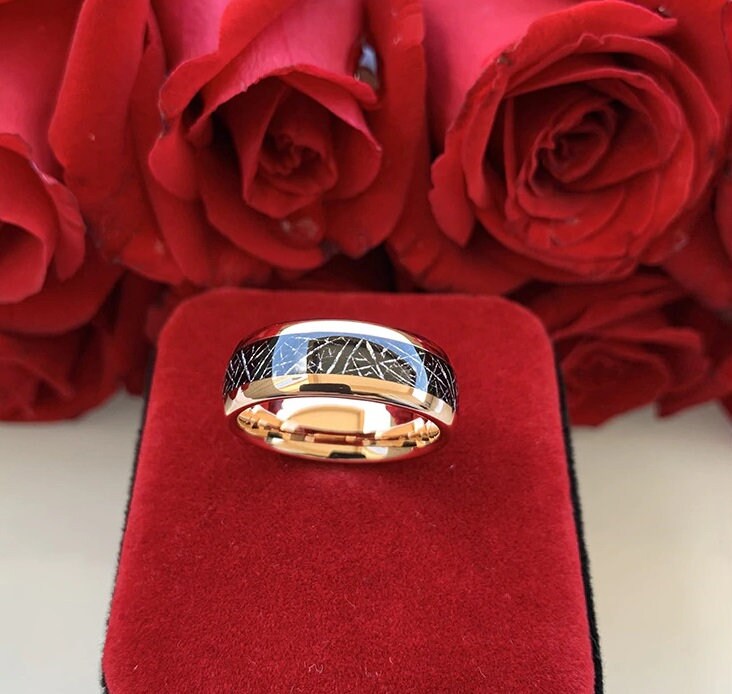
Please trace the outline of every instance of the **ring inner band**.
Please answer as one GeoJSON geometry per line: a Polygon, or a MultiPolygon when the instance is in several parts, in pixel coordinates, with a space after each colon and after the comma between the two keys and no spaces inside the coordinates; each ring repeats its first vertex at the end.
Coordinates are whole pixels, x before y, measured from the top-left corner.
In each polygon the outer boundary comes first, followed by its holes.
{"type": "Polygon", "coordinates": [[[341,397],[320,397],[303,396],[275,399],[255,405],[240,412],[236,418],[236,424],[245,433],[272,447],[287,453],[310,457],[362,461],[392,459],[411,453],[417,449],[436,443],[441,434],[440,428],[426,417],[418,416],[408,409],[377,402],[341,397]]]}

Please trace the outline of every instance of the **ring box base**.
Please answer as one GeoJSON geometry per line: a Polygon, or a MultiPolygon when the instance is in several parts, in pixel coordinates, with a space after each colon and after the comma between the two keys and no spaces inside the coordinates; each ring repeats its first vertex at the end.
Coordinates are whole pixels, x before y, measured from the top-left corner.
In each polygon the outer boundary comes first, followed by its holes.
{"type": "Polygon", "coordinates": [[[601,691],[599,656],[571,468],[551,345],[537,320],[521,308],[499,298],[425,295],[346,294],[218,290],[187,301],[175,313],[161,335],[120,558],[103,659],[104,685],[111,694],[150,692],[504,692],[581,693],[601,691]],[[347,318],[381,323],[426,336],[445,348],[456,370],[461,395],[459,415],[449,443],[431,455],[411,461],[364,465],[305,462],[249,445],[231,434],[222,412],[220,383],[229,355],[239,339],[269,323],[311,318],[347,318]]]}

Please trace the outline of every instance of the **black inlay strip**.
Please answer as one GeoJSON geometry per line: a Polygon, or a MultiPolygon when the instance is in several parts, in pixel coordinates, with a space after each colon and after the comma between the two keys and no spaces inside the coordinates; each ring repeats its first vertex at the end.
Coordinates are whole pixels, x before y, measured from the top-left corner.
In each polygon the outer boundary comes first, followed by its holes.
{"type": "Polygon", "coordinates": [[[420,347],[398,340],[359,335],[333,335],[313,333],[282,335],[257,341],[237,348],[230,359],[225,376],[223,390],[224,396],[247,383],[280,376],[314,374],[331,374],[357,376],[404,384],[421,390],[439,398],[455,409],[457,399],[457,391],[454,373],[449,363],[441,357],[420,347]]]}

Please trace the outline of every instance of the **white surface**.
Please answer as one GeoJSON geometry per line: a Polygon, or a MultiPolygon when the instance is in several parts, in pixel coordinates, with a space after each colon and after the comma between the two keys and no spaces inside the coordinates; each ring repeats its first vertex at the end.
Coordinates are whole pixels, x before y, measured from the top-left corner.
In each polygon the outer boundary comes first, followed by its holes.
{"type": "MultiPolygon", "coordinates": [[[[573,434],[605,667],[607,694],[731,694],[732,683],[732,425],[715,406],[707,406],[666,421],[655,421],[649,411],[631,414],[599,430],[578,430],[573,434]]],[[[96,694],[105,620],[113,579],[141,405],[136,399],[120,397],[81,421],[49,426],[0,426],[0,691],[4,694],[96,694]]]]}

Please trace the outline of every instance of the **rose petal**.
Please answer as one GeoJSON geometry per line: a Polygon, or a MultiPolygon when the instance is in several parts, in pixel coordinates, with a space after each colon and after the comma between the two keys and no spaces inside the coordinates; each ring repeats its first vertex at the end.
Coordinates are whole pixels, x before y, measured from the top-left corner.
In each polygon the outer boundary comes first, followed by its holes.
{"type": "MultiPolygon", "coordinates": [[[[692,4],[685,0],[664,0],[663,5],[666,15],[677,21],[677,31],[674,32],[672,44],[678,55],[683,57],[683,62],[692,75],[696,75],[711,97],[718,113],[727,114],[732,103],[732,80],[721,78],[720,67],[728,64],[727,46],[732,15],[730,5],[721,0],[696,0],[692,4]]],[[[645,4],[650,10],[657,11],[658,3],[654,0],[642,0],[641,4],[645,4]]]]}
{"type": "Polygon", "coordinates": [[[103,196],[116,188],[116,182],[124,178],[115,164],[123,162],[128,133],[127,122],[129,103],[144,45],[143,41],[148,17],[149,0],[131,0],[127,2],[110,4],[104,0],[88,0],[83,3],[50,130],[50,136],[54,151],[66,170],[70,172],[90,195],[103,196]]]}
{"type": "MultiPolygon", "coordinates": [[[[125,257],[132,262],[139,258],[137,268],[143,260],[156,272],[149,276],[161,278],[160,260],[176,268],[180,275],[201,286],[235,285],[245,283],[262,284],[270,274],[267,267],[219,235],[208,222],[200,202],[189,202],[172,195],[159,184],[148,169],[142,169],[142,179],[146,185],[151,212],[154,216],[154,227],[149,227],[151,234],[146,237],[135,234],[125,248],[125,257]],[[140,243],[135,245],[139,237],[140,243]]],[[[155,95],[163,76],[162,45],[156,40],[151,42],[142,60],[139,77],[134,94],[136,108],[132,111],[133,123],[138,134],[138,156],[145,157],[152,147],[159,129],[159,115],[156,109],[155,95]]]]}
{"type": "Polygon", "coordinates": [[[653,402],[667,389],[671,380],[671,375],[662,357],[647,351],[642,347],[609,341],[580,343],[560,361],[564,373],[571,420],[575,425],[598,425],[618,414],[653,402]]]}
{"type": "Polygon", "coordinates": [[[674,313],[674,319],[698,332],[704,341],[704,351],[707,358],[707,368],[696,381],[683,383],[665,395],[659,404],[659,410],[662,416],[668,415],[694,405],[711,400],[722,399],[732,393],[732,330],[729,323],[715,313],[692,301],[687,301],[676,307],[674,313]]]}
{"type": "Polygon", "coordinates": [[[0,180],[4,181],[0,189],[0,303],[17,302],[37,293],[43,285],[59,236],[58,219],[54,208],[31,164],[19,155],[6,149],[0,148],[0,180]]]}
{"type": "Polygon", "coordinates": [[[259,157],[270,122],[276,110],[289,91],[287,86],[278,79],[266,79],[250,88],[246,95],[240,94],[220,107],[220,114],[227,126],[236,148],[242,181],[243,194],[246,199],[247,191],[251,191],[259,171],[259,157]]]}
{"type": "Polygon", "coordinates": [[[540,294],[531,301],[530,307],[541,319],[556,340],[563,340],[586,334],[649,311],[658,309],[682,297],[684,292],[665,276],[652,274],[638,274],[622,282],[600,285],[581,285],[553,288],[540,294]]]}
{"type": "Polygon", "coordinates": [[[338,176],[338,167],[331,138],[331,121],[329,113],[323,107],[297,92],[276,81],[266,80],[222,107],[222,113],[237,147],[242,174],[244,200],[257,210],[272,217],[282,218],[314,202],[335,186],[338,176]],[[276,151],[275,138],[286,138],[290,144],[290,152],[276,151]],[[304,150],[311,160],[287,162],[288,157],[297,157],[297,150],[304,150]]]}
{"type": "Polygon", "coordinates": [[[0,305],[0,331],[37,335],[60,334],[77,328],[87,323],[97,311],[122,272],[120,266],[112,266],[103,260],[93,249],[89,247],[84,263],[78,271],[67,280],[61,281],[52,275],[48,277],[42,291],[22,301],[0,305]]]}
{"type": "Polygon", "coordinates": [[[373,92],[367,85],[359,83],[353,78],[353,49],[362,32],[362,10],[360,2],[341,2],[335,13],[333,6],[312,0],[301,0],[270,20],[266,26],[246,47],[219,75],[207,82],[202,91],[204,105],[201,118],[206,118],[222,103],[245,91],[262,78],[284,72],[301,71],[308,67],[318,74],[344,79],[356,96],[360,95],[366,102],[373,100],[373,92]]]}
{"type": "Polygon", "coordinates": [[[541,105],[543,113],[555,113],[547,119],[534,119],[538,135],[529,140],[530,127],[520,121],[515,129],[522,141],[520,160],[531,158],[532,170],[530,174],[532,179],[542,167],[558,182],[564,185],[571,184],[593,172],[607,154],[612,144],[618,125],[618,113],[609,106],[607,98],[588,89],[578,88],[548,90],[533,100],[534,106],[527,104],[514,114],[520,119],[523,114],[535,113],[534,108],[541,105]],[[548,99],[556,103],[547,104],[548,99]]]}
{"type": "MultiPolygon", "coordinates": [[[[289,7],[296,4],[296,0],[276,0],[264,4],[241,1],[218,0],[210,12],[208,2],[187,3],[182,10],[177,2],[166,0],[157,9],[166,45],[172,46],[175,64],[161,91],[160,105],[163,113],[170,119],[180,115],[201,88],[208,83],[242,52],[268,24],[289,7]],[[199,15],[205,15],[207,23],[204,31],[200,31],[197,23],[199,15]],[[182,11],[185,17],[178,15],[182,11]]],[[[221,103],[231,98],[232,94],[216,103],[221,103]]]]}
{"type": "Polygon", "coordinates": [[[430,208],[427,193],[429,187],[428,172],[428,151],[426,130],[422,131],[422,146],[419,151],[404,213],[392,235],[388,239],[388,249],[394,263],[405,270],[418,285],[433,291],[456,291],[495,294],[504,294],[517,288],[527,280],[526,276],[507,269],[493,260],[496,243],[486,235],[476,234],[467,248],[462,248],[446,238],[436,224],[430,208]]]}
{"type": "MultiPolygon", "coordinates": [[[[167,0],[158,0],[155,4],[156,14],[169,58],[171,69],[183,62],[215,52],[219,45],[222,26],[227,26],[222,20],[226,12],[233,13],[232,5],[244,5],[249,3],[234,3],[229,0],[188,0],[184,3],[167,0]]],[[[259,7],[259,14],[265,15],[265,9],[271,12],[270,8],[259,7]]],[[[271,6],[276,3],[267,3],[271,6]]]]}
{"type": "Polygon", "coordinates": [[[195,149],[187,139],[182,119],[175,119],[168,131],[161,134],[154,142],[147,159],[151,171],[159,183],[165,187],[168,191],[183,199],[191,201],[196,199],[199,193],[196,168],[195,149]]]}
{"type": "Polygon", "coordinates": [[[76,416],[97,405],[109,396],[123,383],[139,388],[150,348],[143,331],[147,307],[157,294],[157,286],[139,277],[128,275],[119,281],[89,323],[74,330],[55,336],[29,337],[0,335],[0,391],[19,382],[25,386],[10,399],[0,397],[0,418],[16,420],[58,420],[76,416]]]}
{"type": "MultiPolygon", "coordinates": [[[[202,286],[233,286],[243,284],[259,285],[266,281],[270,272],[267,266],[219,233],[206,218],[206,212],[199,202],[193,203],[183,201],[160,189],[153,192],[153,204],[163,232],[165,242],[176,262],[190,281],[202,286]]],[[[212,186],[217,185],[214,179],[212,186]]],[[[237,225],[240,230],[243,225],[237,225]]]]}
{"type": "Polygon", "coordinates": [[[45,280],[45,250],[42,243],[36,238],[25,230],[17,226],[0,222],[0,299],[4,302],[11,303],[19,301],[39,291],[45,280]]]}
{"type": "Polygon", "coordinates": [[[290,163],[283,162],[278,152],[267,149],[260,151],[259,168],[263,194],[267,195],[274,189],[301,199],[301,203],[282,213],[273,212],[269,216],[278,217],[285,216],[303,206],[311,203],[335,186],[339,174],[330,133],[331,119],[329,112],[318,104],[301,94],[291,92],[278,109],[270,123],[269,134],[274,140],[286,140],[291,143],[289,154],[295,160],[290,163]],[[298,152],[311,156],[304,160],[298,152]]]}
{"type": "Polygon", "coordinates": [[[40,170],[31,157],[27,144],[15,135],[0,134],[0,155],[5,167],[3,179],[8,182],[4,192],[0,190],[0,197],[6,199],[8,218],[14,217],[19,224],[26,224],[20,219],[26,219],[30,225],[38,224],[39,234],[52,245],[54,266],[59,277],[64,279],[72,275],[83,261],[85,228],[76,200],[67,188],[57,180],[40,170]],[[46,227],[45,222],[51,220],[42,212],[50,206],[53,211],[53,223],[46,227]],[[14,200],[12,191],[29,200],[25,201],[14,200]]]}
{"type": "MultiPolygon", "coordinates": [[[[393,230],[402,212],[408,193],[414,162],[422,142],[422,125],[424,121],[425,66],[422,43],[424,31],[421,3],[417,0],[392,0],[388,4],[377,0],[366,0],[367,21],[371,39],[380,61],[382,87],[377,106],[365,113],[369,129],[381,149],[379,174],[365,192],[349,200],[329,200],[324,210],[329,236],[341,251],[353,257],[358,257],[385,240],[393,230]]],[[[356,166],[359,160],[355,152],[346,159],[356,166]]]]}
{"type": "MultiPolygon", "coordinates": [[[[638,69],[621,68],[607,63],[607,56],[579,54],[571,56],[553,65],[532,81],[511,90],[535,99],[547,91],[558,90],[560,95],[566,90],[589,89],[596,96],[590,96],[585,100],[591,105],[597,97],[604,97],[605,101],[621,103],[631,115],[624,120],[625,127],[620,127],[601,167],[595,170],[583,187],[573,186],[579,190],[595,189],[623,181],[635,175],[656,168],[669,159],[675,150],[685,124],[684,117],[678,106],[669,96],[674,94],[674,87],[660,74],[651,67],[646,74],[638,69]],[[633,157],[628,156],[629,147],[633,152],[633,157]]],[[[627,54],[634,59],[639,51],[649,52],[649,46],[653,48],[653,53],[659,62],[667,62],[668,51],[646,40],[613,36],[602,45],[610,53],[627,54]]],[[[536,114],[536,107],[532,107],[528,102],[521,111],[536,114]]]]}
{"type": "Polygon", "coordinates": [[[79,334],[72,333],[56,338],[23,338],[0,334],[0,419],[6,420],[25,419],[33,419],[36,415],[36,402],[40,391],[47,390],[52,397],[67,401],[73,397],[73,388],[70,382],[70,372],[79,342],[79,334]]]}
{"type": "Polygon", "coordinates": [[[168,282],[180,282],[181,275],[161,238],[145,187],[147,173],[140,165],[160,130],[160,116],[155,102],[165,68],[164,57],[156,25],[150,16],[148,0],[135,0],[111,5],[103,0],[87,0],[82,7],[50,132],[54,151],[64,166],[66,181],[79,200],[105,253],[119,258],[147,276],[168,282]],[[102,53],[107,57],[102,61],[97,58],[102,53]]]}
{"type": "Polygon", "coordinates": [[[29,144],[33,159],[41,169],[52,175],[60,174],[48,147],[47,130],[78,10],[78,2],[57,3],[52,0],[25,0],[21,2],[11,2],[0,6],[0,45],[4,48],[0,54],[0,72],[2,79],[0,90],[0,132],[18,135],[29,144]]]}
{"type": "Polygon", "coordinates": [[[329,199],[349,198],[360,194],[375,181],[380,172],[382,160],[382,147],[371,132],[361,104],[355,100],[349,91],[345,91],[332,84],[329,80],[316,78],[307,74],[291,73],[283,76],[283,80],[309,96],[315,101],[321,104],[339,119],[332,123],[333,148],[340,173],[334,186],[325,197],[329,199]]]}
{"type": "MultiPolygon", "coordinates": [[[[202,193],[208,219],[231,243],[255,257],[270,262],[275,260],[278,267],[294,269],[311,269],[321,264],[326,258],[320,246],[304,246],[294,245],[286,238],[291,227],[288,220],[270,220],[249,208],[240,197],[235,170],[224,168],[223,163],[207,151],[202,151],[200,157],[202,193]]],[[[315,239],[321,233],[317,230],[312,235],[315,239]]]]}
{"type": "Polygon", "coordinates": [[[711,308],[723,309],[732,307],[732,262],[726,253],[721,241],[711,212],[707,212],[695,222],[688,236],[689,240],[682,250],[670,256],[663,264],[664,269],[683,286],[711,308]]]}
{"type": "MultiPolygon", "coordinates": [[[[469,202],[464,177],[459,173],[461,169],[460,162],[448,135],[445,151],[437,157],[432,166],[432,177],[433,187],[428,195],[436,220],[448,238],[460,245],[466,245],[474,229],[476,216],[469,202]]],[[[496,187],[500,192],[501,184],[494,175],[491,188],[496,187]]]]}

